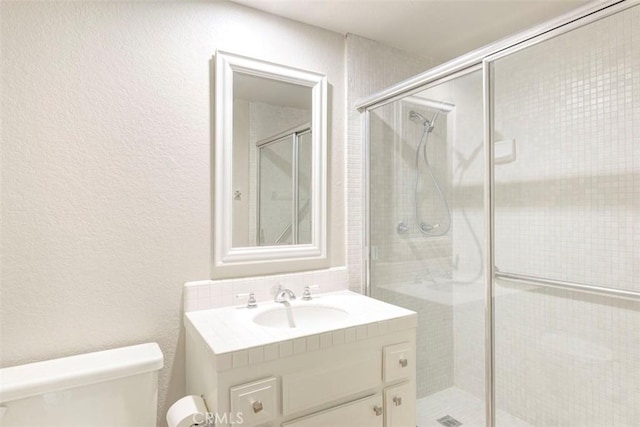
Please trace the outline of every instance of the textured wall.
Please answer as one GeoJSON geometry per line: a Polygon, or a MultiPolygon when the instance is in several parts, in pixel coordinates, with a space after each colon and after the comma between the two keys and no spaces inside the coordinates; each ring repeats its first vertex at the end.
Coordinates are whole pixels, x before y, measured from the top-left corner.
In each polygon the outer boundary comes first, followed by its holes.
{"type": "MultiPolygon", "coordinates": [[[[2,243],[1,359],[6,366],[148,341],[158,341],[166,358],[160,377],[160,420],[168,405],[184,392],[184,355],[181,323],[183,282],[210,278],[211,247],[210,208],[210,60],[216,48],[327,74],[331,87],[330,142],[338,148],[331,152],[330,175],[335,188],[343,189],[344,43],[343,36],[225,2],[197,3],[65,3],[3,2],[1,35],[2,137],[2,243]]],[[[332,265],[343,265],[343,192],[332,192],[330,226],[333,232],[332,265]]]]}

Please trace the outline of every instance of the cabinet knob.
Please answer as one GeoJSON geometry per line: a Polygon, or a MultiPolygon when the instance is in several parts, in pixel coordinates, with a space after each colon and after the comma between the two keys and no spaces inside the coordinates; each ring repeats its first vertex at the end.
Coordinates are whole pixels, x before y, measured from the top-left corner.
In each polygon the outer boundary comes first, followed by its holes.
{"type": "Polygon", "coordinates": [[[400,397],[395,396],[394,398],[393,396],[393,401],[396,407],[402,405],[402,398],[400,397]]]}
{"type": "Polygon", "coordinates": [[[260,400],[253,402],[252,407],[255,414],[256,412],[256,414],[262,411],[263,409],[263,404],[260,400]]]}
{"type": "Polygon", "coordinates": [[[377,405],[373,407],[373,410],[376,416],[378,416],[382,415],[383,411],[383,408],[381,406],[377,406],[377,405]]]}
{"type": "Polygon", "coordinates": [[[403,359],[399,359],[399,363],[402,368],[407,367],[408,363],[408,360],[405,358],[401,358],[403,359]]]}

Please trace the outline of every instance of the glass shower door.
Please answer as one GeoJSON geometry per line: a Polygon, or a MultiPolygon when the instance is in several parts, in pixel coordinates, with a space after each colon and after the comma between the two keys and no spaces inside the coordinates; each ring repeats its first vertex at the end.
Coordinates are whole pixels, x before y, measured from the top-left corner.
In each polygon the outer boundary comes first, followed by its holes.
{"type": "Polygon", "coordinates": [[[482,71],[475,69],[438,85],[370,111],[370,208],[370,292],[371,296],[418,312],[417,347],[417,425],[421,427],[450,425],[483,426],[485,417],[484,357],[485,353],[483,251],[484,231],[484,174],[482,103],[482,71]]]}
{"type": "Polygon", "coordinates": [[[497,269],[494,289],[495,335],[495,390],[497,426],[640,426],[640,302],[625,297],[625,291],[640,291],[640,76],[640,7],[635,7],[498,59],[492,64],[495,149],[495,261],[497,269]]]}
{"type": "Polygon", "coordinates": [[[293,200],[293,170],[294,163],[293,159],[294,147],[292,134],[259,148],[259,202],[258,215],[259,245],[287,245],[292,243],[292,234],[286,232],[290,227],[292,218],[293,200]]]}

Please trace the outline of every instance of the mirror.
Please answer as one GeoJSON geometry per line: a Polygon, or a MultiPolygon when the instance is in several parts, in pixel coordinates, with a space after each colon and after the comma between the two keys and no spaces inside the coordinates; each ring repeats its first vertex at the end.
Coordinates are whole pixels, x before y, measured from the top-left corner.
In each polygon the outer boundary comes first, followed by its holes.
{"type": "Polygon", "coordinates": [[[214,276],[225,268],[259,262],[263,263],[326,258],[326,143],[327,121],[327,78],[320,74],[217,51],[215,60],[214,229],[214,276]]]}
{"type": "MultiPolygon", "coordinates": [[[[250,205],[257,205],[255,218],[250,217],[250,221],[258,223],[256,229],[248,235],[249,239],[254,239],[257,246],[297,244],[311,244],[311,191],[310,185],[311,171],[311,134],[310,125],[306,124],[297,127],[290,131],[285,131],[285,135],[267,139],[258,143],[258,175],[255,201],[251,198],[250,205]]],[[[246,234],[240,235],[245,241],[246,234]]]]}

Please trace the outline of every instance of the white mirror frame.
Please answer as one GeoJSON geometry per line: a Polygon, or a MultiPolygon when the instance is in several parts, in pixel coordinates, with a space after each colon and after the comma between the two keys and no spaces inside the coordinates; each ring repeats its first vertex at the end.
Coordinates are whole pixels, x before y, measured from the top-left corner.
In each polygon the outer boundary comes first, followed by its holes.
{"type": "Polygon", "coordinates": [[[289,262],[295,260],[324,260],[327,256],[327,208],[327,79],[325,75],[293,68],[224,52],[217,51],[215,57],[215,136],[213,157],[215,170],[212,176],[214,181],[213,232],[213,277],[229,276],[222,271],[250,265],[289,262]],[[311,177],[312,197],[312,207],[310,212],[312,221],[311,244],[268,246],[232,247],[233,153],[233,79],[236,72],[285,82],[312,88],[312,173],[311,177]]]}

